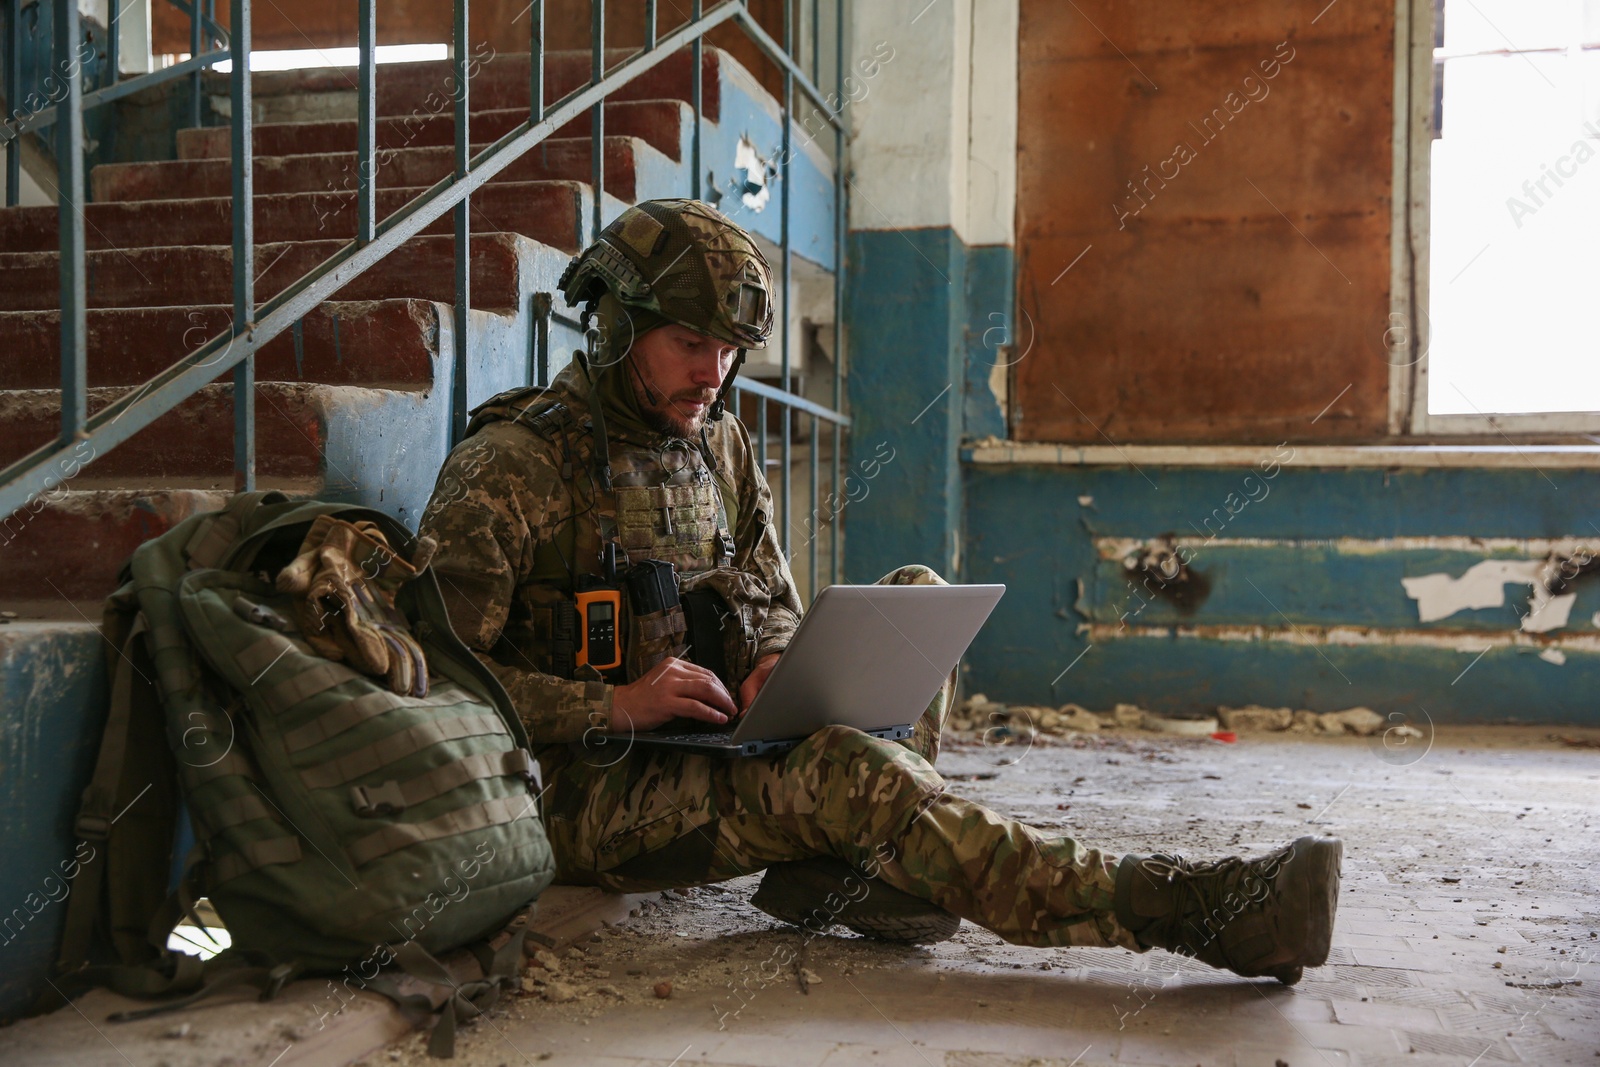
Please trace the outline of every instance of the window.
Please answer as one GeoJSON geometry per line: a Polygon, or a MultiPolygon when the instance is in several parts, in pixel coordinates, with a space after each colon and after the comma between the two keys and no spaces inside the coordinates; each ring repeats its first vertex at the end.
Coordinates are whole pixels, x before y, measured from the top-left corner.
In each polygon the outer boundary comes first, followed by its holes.
{"type": "Polygon", "coordinates": [[[1394,324],[1421,323],[1414,338],[1401,329],[1389,340],[1406,344],[1395,384],[1412,433],[1461,433],[1490,431],[1569,432],[1600,429],[1600,204],[1600,0],[1401,0],[1400,13],[1410,21],[1409,121],[1410,189],[1409,247],[1401,250],[1401,305],[1394,324]]]}

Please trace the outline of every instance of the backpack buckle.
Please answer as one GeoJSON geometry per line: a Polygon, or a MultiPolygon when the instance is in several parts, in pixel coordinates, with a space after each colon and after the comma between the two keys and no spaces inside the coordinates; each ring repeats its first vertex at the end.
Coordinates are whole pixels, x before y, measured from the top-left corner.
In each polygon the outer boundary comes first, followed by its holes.
{"type": "Polygon", "coordinates": [[[259,998],[263,1001],[275,999],[280,993],[284,985],[295,977],[297,966],[293,962],[280,964],[268,971],[263,982],[259,998]]]}
{"type": "Polygon", "coordinates": [[[353,808],[358,815],[364,817],[377,817],[397,814],[405,809],[406,803],[403,793],[397,781],[390,780],[376,786],[352,786],[351,793],[353,808]]]}
{"type": "Polygon", "coordinates": [[[76,819],[74,825],[74,831],[82,839],[92,841],[105,841],[108,837],[112,820],[104,816],[87,814],[80,814],[76,819]]]}

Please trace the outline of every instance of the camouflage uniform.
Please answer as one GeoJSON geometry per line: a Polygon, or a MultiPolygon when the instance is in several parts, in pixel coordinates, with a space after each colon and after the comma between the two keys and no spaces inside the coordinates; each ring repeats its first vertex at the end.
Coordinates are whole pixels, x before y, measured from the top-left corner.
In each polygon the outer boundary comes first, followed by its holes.
{"type": "MultiPolygon", "coordinates": [[[[596,481],[593,397],[586,373],[576,361],[547,389],[504,393],[476,411],[466,439],[449,456],[420,525],[440,543],[433,564],[458,633],[500,678],[523,717],[548,784],[543,809],[561,881],[632,891],[704,884],[755,872],[775,863],[831,855],[1019,944],[1140,946],[1112,915],[1117,858],[1041,832],[950,794],[933,766],[952,690],[947,682],[905,742],[889,742],[843,726],[828,727],[781,756],[732,758],[582,743],[610,728],[613,686],[602,680],[556,677],[552,611],[583,573],[596,574],[602,543],[617,541],[632,561],[655,558],[673,561],[683,587],[706,583],[722,594],[730,611],[726,684],[734,691],[759,658],[785,648],[802,611],[772,520],[772,499],[743,425],[728,417],[712,423],[700,443],[666,437],[646,426],[624,373],[597,374],[613,489],[596,481]]],[[[663,318],[608,297],[598,305],[601,343],[590,358],[591,369],[663,318]]],[[[906,566],[883,579],[898,584],[942,582],[927,568],[906,566]]],[[[620,236],[649,249],[657,236],[635,214],[620,236]]],[[[655,634],[654,658],[629,663],[630,681],[668,651],[675,634],[655,634]]]]}

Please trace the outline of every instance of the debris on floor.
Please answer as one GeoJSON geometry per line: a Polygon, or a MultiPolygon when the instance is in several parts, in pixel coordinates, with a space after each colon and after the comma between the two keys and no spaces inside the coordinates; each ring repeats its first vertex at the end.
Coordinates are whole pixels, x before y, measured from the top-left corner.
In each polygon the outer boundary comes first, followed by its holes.
{"type": "Polygon", "coordinates": [[[1363,706],[1323,713],[1285,707],[1274,708],[1257,705],[1218,708],[1215,717],[1187,718],[1168,717],[1130,704],[1117,704],[1110,712],[1096,712],[1071,702],[1057,707],[995,703],[982,694],[974,694],[952,712],[948,725],[953,732],[977,732],[992,741],[1032,740],[1042,735],[1062,737],[1111,731],[1147,731],[1175,736],[1220,739],[1219,732],[1235,733],[1282,732],[1309,734],[1371,736],[1384,731],[1401,737],[1423,737],[1422,731],[1404,721],[1391,723],[1378,713],[1363,706]]]}

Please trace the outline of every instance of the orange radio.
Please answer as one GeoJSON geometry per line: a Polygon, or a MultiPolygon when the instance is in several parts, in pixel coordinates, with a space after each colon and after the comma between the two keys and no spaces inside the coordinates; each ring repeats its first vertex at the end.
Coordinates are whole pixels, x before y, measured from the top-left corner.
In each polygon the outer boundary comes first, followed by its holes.
{"type": "Polygon", "coordinates": [[[574,662],[579,668],[586,665],[602,672],[622,665],[623,657],[618,634],[621,610],[621,591],[616,589],[597,589],[590,591],[581,591],[576,594],[580,639],[574,662]]]}

